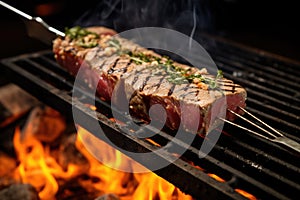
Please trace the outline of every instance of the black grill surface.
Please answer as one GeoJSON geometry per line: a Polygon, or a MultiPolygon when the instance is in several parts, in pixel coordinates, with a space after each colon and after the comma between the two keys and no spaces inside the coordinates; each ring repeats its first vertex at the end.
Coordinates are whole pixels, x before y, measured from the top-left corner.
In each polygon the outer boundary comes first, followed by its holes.
{"type": "MultiPolygon", "coordinates": [[[[204,140],[198,136],[182,157],[166,167],[155,172],[178,187],[183,191],[190,194],[196,198],[207,199],[244,199],[245,197],[236,192],[238,188],[245,191],[260,199],[294,199],[300,196],[300,168],[299,159],[300,155],[279,145],[250,134],[231,125],[225,125],[223,132],[217,144],[206,158],[199,159],[198,155],[199,147],[204,140]],[[226,181],[221,182],[211,178],[208,174],[215,174],[226,181]],[[202,170],[194,166],[200,166],[202,170]]],[[[225,77],[231,79],[245,87],[248,93],[247,106],[248,110],[277,129],[291,139],[300,142],[300,78],[300,63],[278,56],[269,54],[263,51],[251,49],[217,38],[205,35],[200,35],[198,40],[210,54],[219,68],[224,72],[225,77]]],[[[68,116],[72,117],[72,94],[74,78],[57,64],[51,51],[48,50],[1,60],[1,73],[42,101],[68,116]]],[[[136,152],[146,152],[159,148],[144,139],[139,139],[125,133],[109,119],[110,115],[110,106],[98,99],[95,103],[101,108],[97,112],[97,118],[92,115],[92,111],[86,104],[92,96],[83,89],[77,89],[80,95],[75,102],[75,112],[81,115],[85,123],[79,124],[91,132],[96,132],[88,125],[91,120],[98,120],[104,131],[109,133],[109,139],[120,148],[136,152]]],[[[173,155],[171,151],[149,157],[136,159],[146,167],[153,162],[169,161],[173,155]]],[[[173,137],[169,134],[162,131],[151,139],[163,145],[173,137]]],[[[153,130],[141,128],[140,132],[150,132],[153,130]]],[[[236,123],[247,126],[241,121],[237,119],[236,123]]],[[[179,140],[175,145],[184,146],[179,140]]],[[[100,139],[104,139],[102,135],[96,134],[100,139]]],[[[125,123],[128,116],[123,115],[125,123]]]]}

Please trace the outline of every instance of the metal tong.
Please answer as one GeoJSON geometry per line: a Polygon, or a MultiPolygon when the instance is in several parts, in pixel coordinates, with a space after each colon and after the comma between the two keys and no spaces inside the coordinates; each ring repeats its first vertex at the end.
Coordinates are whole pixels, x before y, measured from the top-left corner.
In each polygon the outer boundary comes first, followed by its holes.
{"type": "Polygon", "coordinates": [[[281,144],[290,149],[299,153],[300,153],[300,144],[293,140],[285,136],[277,130],[260,119],[245,109],[241,107],[237,107],[240,109],[245,113],[251,117],[253,119],[260,123],[262,125],[259,125],[239,114],[229,109],[228,110],[228,111],[250,124],[256,127],[265,133],[266,134],[262,134],[258,132],[245,127],[228,120],[221,118],[224,122],[228,123],[251,133],[264,139],[268,140],[272,142],[281,144]]]}
{"type": "Polygon", "coordinates": [[[51,44],[52,40],[56,38],[58,36],[65,37],[64,33],[50,26],[46,23],[39,17],[33,17],[17,9],[2,1],[0,1],[0,5],[18,14],[24,18],[25,19],[25,23],[27,30],[29,36],[32,37],[36,38],[48,44],[51,44]]]}

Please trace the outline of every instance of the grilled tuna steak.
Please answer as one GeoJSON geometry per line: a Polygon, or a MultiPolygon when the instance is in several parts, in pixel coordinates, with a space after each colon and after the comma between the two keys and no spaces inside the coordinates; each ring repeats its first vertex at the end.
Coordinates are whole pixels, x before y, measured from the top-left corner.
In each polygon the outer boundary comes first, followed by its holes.
{"type": "Polygon", "coordinates": [[[101,98],[112,102],[123,109],[124,99],[128,99],[125,106],[129,107],[131,115],[149,122],[152,120],[163,121],[168,128],[173,129],[178,129],[180,125],[187,130],[195,130],[199,133],[207,133],[209,129],[215,122],[217,117],[223,112],[227,119],[234,120],[234,116],[225,110],[230,109],[240,114],[238,106],[245,107],[246,93],[245,89],[234,83],[230,80],[223,78],[220,74],[213,76],[207,73],[206,69],[199,69],[177,63],[165,57],[159,55],[127,40],[113,35],[116,33],[112,30],[101,27],[94,27],[86,29],[76,27],[67,31],[65,38],[58,38],[54,41],[53,50],[58,63],[65,68],[73,75],[78,75],[80,79],[84,80],[89,87],[96,90],[97,95],[101,98]],[[156,104],[161,105],[165,111],[165,116],[161,111],[152,111],[150,120],[149,113],[149,109],[156,104]],[[80,67],[81,73],[77,73],[80,67]]]}

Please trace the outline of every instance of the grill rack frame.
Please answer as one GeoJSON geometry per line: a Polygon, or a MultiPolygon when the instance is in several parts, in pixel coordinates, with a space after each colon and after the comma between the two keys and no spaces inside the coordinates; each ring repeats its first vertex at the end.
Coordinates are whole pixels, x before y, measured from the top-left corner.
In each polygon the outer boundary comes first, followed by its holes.
{"type": "MultiPolygon", "coordinates": [[[[220,143],[218,143],[210,154],[203,159],[197,159],[197,147],[200,137],[194,142],[193,146],[189,147],[184,157],[190,158],[205,169],[216,174],[220,174],[227,178],[225,183],[221,183],[208,176],[206,172],[200,171],[181,158],[160,170],[154,172],[169,181],[186,193],[190,194],[196,198],[207,199],[215,198],[220,199],[243,199],[243,196],[235,192],[233,188],[250,189],[245,191],[247,191],[262,199],[288,199],[300,193],[300,182],[290,181],[293,175],[299,174],[300,168],[296,163],[288,163],[280,159],[285,156],[289,160],[297,158],[297,156],[287,151],[279,145],[274,144],[249,135],[244,136],[250,140],[267,146],[267,148],[261,149],[251,146],[234,135],[230,137],[223,136],[220,143]],[[284,194],[279,190],[260,181],[250,176],[257,173],[267,178],[267,180],[284,182],[280,186],[285,185],[288,190],[292,186],[292,190],[289,195],[284,194]],[[272,163],[281,166],[278,172],[285,168],[293,174],[289,176],[281,178],[273,169],[269,169],[272,163]],[[250,152],[247,156],[236,153],[239,147],[250,152]],[[245,170],[241,171],[241,165],[245,165],[246,170],[252,171],[249,176],[245,172],[245,170]],[[266,166],[261,164],[265,158],[270,159],[266,166]],[[232,162],[239,167],[237,169],[232,167],[227,163],[232,162]],[[264,152],[266,149],[269,153],[273,147],[276,153],[270,154],[264,152]],[[225,144],[235,145],[233,149],[227,148],[225,144]],[[220,159],[223,155],[225,159],[220,159]]],[[[46,50],[5,59],[1,61],[2,69],[6,77],[8,77],[21,87],[32,94],[45,103],[60,111],[68,116],[72,116],[72,78],[63,68],[59,67],[55,61],[51,52],[46,50]],[[46,81],[45,76],[50,81],[55,81],[55,87],[46,81]],[[32,69],[27,70],[24,62],[31,65],[32,69]]],[[[230,66],[225,62],[232,64],[238,55],[246,54],[248,56],[253,54],[257,57],[253,60],[263,59],[280,62],[286,65],[298,66],[296,64],[287,60],[281,60],[273,56],[250,51],[236,46],[227,44],[223,41],[219,42],[206,36],[202,36],[204,45],[214,59],[218,66],[226,70],[224,75],[243,85],[249,85],[248,82],[229,73],[230,66]],[[228,48],[240,50],[230,50],[236,52],[234,56],[224,60],[228,54],[220,53],[220,45],[228,48]]],[[[124,143],[129,143],[132,151],[142,152],[154,150],[153,146],[146,142],[123,133],[104,115],[98,112],[97,119],[95,119],[90,109],[80,102],[76,102],[76,111],[83,116],[87,123],[79,124],[93,133],[94,131],[87,125],[89,120],[97,120],[101,123],[102,128],[109,130],[111,136],[110,139],[117,145],[125,148],[124,143]]],[[[158,155],[153,158],[143,159],[138,161],[147,167],[147,163],[160,159],[167,160],[169,155],[158,155]]],[[[296,134],[299,133],[300,128],[295,124],[279,120],[280,123],[297,130],[296,134]]],[[[287,114],[290,118],[298,120],[296,114],[290,112],[287,114]]],[[[284,133],[299,142],[300,139],[296,135],[284,133]]],[[[249,111],[264,115],[253,108],[252,107],[249,111]]],[[[246,88],[251,94],[255,94],[252,88],[246,88]]],[[[266,96],[272,101],[277,100],[271,96],[266,96]]],[[[88,97],[89,94],[81,91],[84,96],[88,97]]],[[[250,97],[250,101],[255,102],[256,100],[250,97]]],[[[287,108],[291,105],[282,104],[287,108]]],[[[166,132],[161,134],[167,136],[166,132]]],[[[242,60],[238,59],[238,64],[242,60]]],[[[243,59],[247,61],[244,55],[243,59]]],[[[269,115],[266,119],[270,119],[269,115]]]]}

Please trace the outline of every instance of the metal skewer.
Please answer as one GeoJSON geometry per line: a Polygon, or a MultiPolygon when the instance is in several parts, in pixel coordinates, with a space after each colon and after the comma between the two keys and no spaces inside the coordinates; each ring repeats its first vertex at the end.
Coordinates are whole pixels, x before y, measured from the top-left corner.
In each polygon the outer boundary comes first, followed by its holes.
{"type": "Polygon", "coordinates": [[[28,36],[36,38],[46,43],[51,43],[54,38],[58,36],[65,37],[64,33],[50,26],[45,22],[44,22],[42,18],[38,17],[33,17],[17,9],[2,1],[0,1],[0,5],[16,13],[26,19],[25,21],[24,21],[27,28],[28,36]]]}
{"type": "Polygon", "coordinates": [[[256,121],[261,123],[264,127],[263,127],[259,125],[239,114],[229,109],[227,110],[231,113],[250,124],[256,127],[264,132],[266,134],[262,134],[258,132],[252,130],[241,125],[235,123],[226,119],[221,118],[219,118],[225,122],[242,129],[247,131],[255,135],[270,141],[272,142],[279,143],[299,153],[300,153],[300,144],[297,142],[285,136],[277,130],[260,119],[245,109],[241,107],[237,107],[240,109],[245,113],[252,117],[256,121]],[[268,128],[269,130],[265,129],[268,128]]]}

